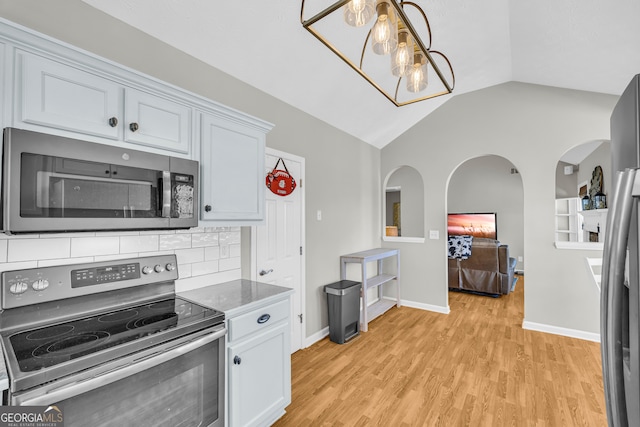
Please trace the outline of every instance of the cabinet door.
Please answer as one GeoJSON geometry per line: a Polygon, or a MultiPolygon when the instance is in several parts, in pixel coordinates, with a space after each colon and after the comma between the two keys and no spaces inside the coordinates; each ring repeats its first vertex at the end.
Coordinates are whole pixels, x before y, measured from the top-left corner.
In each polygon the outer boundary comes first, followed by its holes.
{"type": "Polygon", "coordinates": [[[237,344],[231,344],[228,349],[229,422],[229,426],[250,426],[263,425],[274,421],[281,416],[285,408],[291,401],[291,375],[289,323],[285,322],[246,340],[242,340],[237,344]]]}
{"type": "Polygon", "coordinates": [[[113,139],[119,139],[119,122],[121,122],[121,87],[113,82],[85,71],[25,52],[18,52],[17,75],[21,77],[17,82],[16,113],[16,120],[20,122],[50,127],[113,139]]]}
{"type": "Polygon", "coordinates": [[[125,109],[124,140],[130,142],[186,154],[190,152],[191,142],[192,108],[186,105],[144,92],[128,88],[125,91],[125,109]]]}
{"type": "Polygon", "coordinates": [[[201,187],[202,191],[201,220],[246,221],[260,221],[264,219],[264,205],[265,171],[264,166],[265,134],[251,126],[217,117],[202,115],[201,167],[202,172],[201,187]]]}

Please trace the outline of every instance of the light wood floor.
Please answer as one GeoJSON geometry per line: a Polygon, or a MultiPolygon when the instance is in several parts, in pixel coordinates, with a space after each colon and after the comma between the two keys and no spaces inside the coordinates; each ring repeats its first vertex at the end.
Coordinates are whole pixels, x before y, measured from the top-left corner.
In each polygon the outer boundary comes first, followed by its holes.
{"type": "Polygon", "coordinates": [[[451,313],[446,315],[404,307],[392,309],[371,323],[367,332],[343,345],[333,343],[327,338],[292,355],[292,403],[275,426],[492,426],[607,426],[601,371],[600,346],[596,343],[522,329],[524,278],[520,275],[515,292],[507,296],[494,298],[451,292],[449,298],[451,313]]]}

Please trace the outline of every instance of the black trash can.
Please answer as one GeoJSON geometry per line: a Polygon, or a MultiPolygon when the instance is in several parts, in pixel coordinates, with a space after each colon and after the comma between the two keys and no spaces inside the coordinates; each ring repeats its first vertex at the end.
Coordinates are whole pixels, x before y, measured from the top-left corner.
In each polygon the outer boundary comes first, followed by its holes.
{"type": "Polygon", "coordinates": [[[330,341],[341,344],[360,334],[360,295],[361,283],[348,280],[342,280],[325,286],[324,290],[327,296],[329,319],[329,323],[330,341]]]}

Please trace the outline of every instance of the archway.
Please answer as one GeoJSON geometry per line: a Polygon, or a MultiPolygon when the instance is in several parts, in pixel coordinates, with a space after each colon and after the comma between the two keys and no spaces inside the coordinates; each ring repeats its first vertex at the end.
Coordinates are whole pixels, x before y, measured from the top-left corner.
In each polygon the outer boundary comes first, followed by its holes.
{"type": "MultiPolygon", "coordinates": [[[[508,160],[502,157],[494,155],[487,155],[470,159],[460,164],[450,175],[447,187],[447,214],[493,214],[497,234],[494,238],[504,245],[508,245],[509,257],[515,258],[517,263],[515,268],[517,273],[524,273],[525,266],[524,247],[524,193],[522,179],[516,167],[508,160]]],[[[448,274],[453,274],[450,268],[448,274]]]]}

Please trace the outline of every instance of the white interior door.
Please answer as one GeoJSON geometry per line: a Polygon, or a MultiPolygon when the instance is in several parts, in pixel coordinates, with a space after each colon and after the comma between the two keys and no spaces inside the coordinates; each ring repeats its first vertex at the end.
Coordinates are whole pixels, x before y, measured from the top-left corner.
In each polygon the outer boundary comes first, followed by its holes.
{"type": "MultiPolygon", "coordinates": [[[[279,158],[283,159],[289,172],[296,180],[297,186],[291,194],[284,196],[277,195],[266,189],[265,214],[266,219],[264,225],[254,227],[255,240],[253,245],[256,253],[256,261],[252,279],[262,282],[295,289],[295,293],[291,299],[291,353],[304,347],[304,259],[303,252],[304,204],[304,192],[301,184],[304,176],[304,159],[290,154],[267,148],[266,150],[265,175],[273,169],[279,158]]],[[[281,162],[277,169],[284,170],[281,162]]]]}

